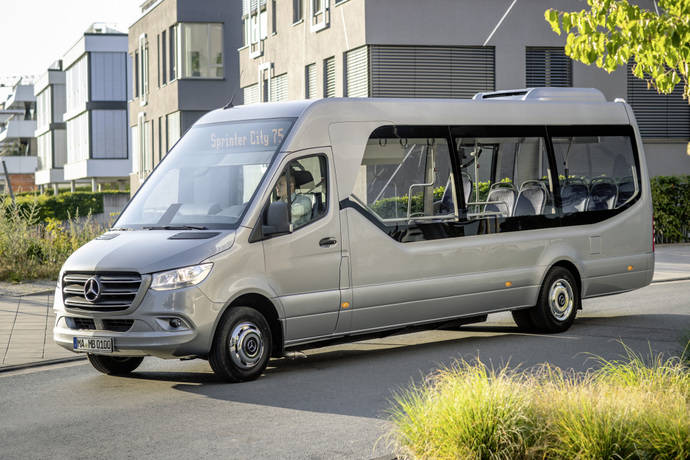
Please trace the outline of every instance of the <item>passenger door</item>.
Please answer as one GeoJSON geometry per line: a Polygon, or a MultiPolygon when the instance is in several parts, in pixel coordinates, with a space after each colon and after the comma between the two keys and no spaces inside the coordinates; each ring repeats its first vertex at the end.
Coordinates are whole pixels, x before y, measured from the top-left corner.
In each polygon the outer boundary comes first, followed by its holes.
{"type": "Polygon", "coordinates": [[[274,236],[263,241],[267,275],[284,308],[286,317],[285,340],[290,341],[329,335],[335,331],[340,305],[341,230],[332,158],[330,149],[319,149],[290,156],[284,161],[280,176],[274,181],[270,201],[282,200],[290,202],[288,206],[292,227],[292,233],[274,236]]]}

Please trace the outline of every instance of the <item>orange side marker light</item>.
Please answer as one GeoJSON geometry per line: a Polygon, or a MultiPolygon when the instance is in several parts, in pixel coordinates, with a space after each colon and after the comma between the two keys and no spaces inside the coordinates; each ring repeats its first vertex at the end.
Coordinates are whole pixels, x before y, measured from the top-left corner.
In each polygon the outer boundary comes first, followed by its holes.
{"type": "Polygon", "coordinates": [[[630,264],[627,268],[628,271],[632,271],[633,270],[633,266],[631,265],[630,264]]]}
{"type": "Polygon", "coordinates": [[[505,283],[505,287],[510,287],[512,286],[512,282],[510,281],[506,281],[505,283]]]}
{"type": "Polygon", "coordinates": [[[343,302],[341,305],[342,308],[345,309],[349,308],[350,304],[349,302],[343,302]]]}

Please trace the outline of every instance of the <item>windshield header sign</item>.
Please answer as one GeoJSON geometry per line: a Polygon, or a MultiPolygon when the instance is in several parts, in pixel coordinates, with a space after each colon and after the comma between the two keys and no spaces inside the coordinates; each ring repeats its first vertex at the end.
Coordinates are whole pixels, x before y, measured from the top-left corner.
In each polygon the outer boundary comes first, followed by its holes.
{"type": "Polygon", "coordinates": [[[261,120],[249,122],[241,122],[198,127],[193,130],[195,137],[201,135],[206,138],[204,150],[219,153],[234,153],[264,151],[274,151],[278,149],[287,135],[294,120],[277,119],[275,120],[261,120]]]}

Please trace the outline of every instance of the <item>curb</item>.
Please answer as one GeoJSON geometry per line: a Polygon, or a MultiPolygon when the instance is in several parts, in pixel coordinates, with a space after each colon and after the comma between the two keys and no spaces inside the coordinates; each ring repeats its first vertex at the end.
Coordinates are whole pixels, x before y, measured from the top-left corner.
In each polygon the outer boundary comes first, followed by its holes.
{"type": "Polygon", "coordinates": [[[680,277],[665,279],[656,280],[652,280],[650,284],[662,283],[666,282],[681,281],[690,280],[690,276],[685,276],[687,277],[680,277]]]}
{"type": "Polygon", "coordinates": [[[54,359],[21,364],[5,366],[0,366],[0,373],[2,373],[26,369],[46,366],[51,365],[77,361],[86,360],[86,356],[75,356],[77,357],[60,358],[54,359]]]}
{"type": "Polygon", "coordinates": [[[15,294],[8,292],[4,292],[0,291],[0,297],[20,298],[29,296],[38,295],[43,295],[50,294],[54,293],[54,289],[46,289],[44,290],[21,294],[15,294]]]}

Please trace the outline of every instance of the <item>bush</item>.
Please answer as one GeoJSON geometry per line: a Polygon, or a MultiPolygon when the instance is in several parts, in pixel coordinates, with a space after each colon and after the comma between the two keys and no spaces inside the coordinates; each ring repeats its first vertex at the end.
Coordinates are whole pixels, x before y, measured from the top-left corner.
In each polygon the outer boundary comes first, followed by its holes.
{"type": "Polygon", "coordinates": [[[89,215],[84,219],[79,219],[77,214],[63,222],[50,217],[46,218],[46,223],[40,223],[37,200],[25,205],[13,205],[6,202],[0,202],[0,280],[20,281],[43,278],[57,279],[60,268],[69,255],[82,245],[104,232],[108,228],[94,222],[89,215]]]}
{"type": "MultiPolygon", "coordinates": [[[[120,193],[129,194],[126,192],[70,192],[66,193],[61,193],[56,196],[45,194],[37,194],[21,195],[16,197],[16,205],[25,216],[29,212],[30,208],[34,208],[34,217],[36,221],[46,223],[50,219],[56,219],[62,221],[66,221],[78,214],[83,216],[103,213],[103,197],[105,194],[120,193]]],[[[4,199],[4,207],[6,211],[12,208],[10,205],[10,198],[4,199]]]]}
{"type": "Polygon", "coordinates": [[[652,196],[654,205],[655,233],[655,238],[658,243],[690,242],[690,176],[658,176],[651,179],[652,196]]]}
{"type": "Polygon", "coordinates": [[[647,359],[628,351],[628,357],[620,361],[598,360],[601,369],[586,374],[568,373],[547,365],[534,372],[519,372],[505,368],[494,372],[480,362],[470,364],[464,361],[434,375],[424,384],[398,394],[391,415],[393,426],[390,438],[401,458],[587,458],[638,458],[681,459],[690,458],[690,372],[683,358],[662,359],[661,355],[647,359]]]}

